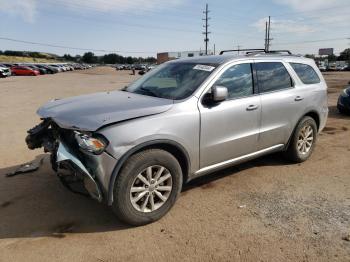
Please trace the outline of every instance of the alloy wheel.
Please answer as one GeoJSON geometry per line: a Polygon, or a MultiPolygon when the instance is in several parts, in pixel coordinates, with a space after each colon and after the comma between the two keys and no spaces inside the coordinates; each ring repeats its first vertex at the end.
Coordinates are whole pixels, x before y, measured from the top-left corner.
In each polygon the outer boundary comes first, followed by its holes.
{"type": "Polygon", "coordinates": [[[299,133],[297,145],[298,151],[300,154],[304,155],[309,153],[312,147],[314,139],[314,131],[311,125],[306,125],[301,129],[299,133]]]}
{"type": "Polygon", "coordinates": [[[146,213],[155,211],[165,204],[169,197],[171,193],[172,189],[172,176],[168,169],[162,166],[157,165],[153,165],[146,168],[141,172],[137,175],[132,184],[130,191],[130,200],[134,208],[138,211],[146,213]]]}

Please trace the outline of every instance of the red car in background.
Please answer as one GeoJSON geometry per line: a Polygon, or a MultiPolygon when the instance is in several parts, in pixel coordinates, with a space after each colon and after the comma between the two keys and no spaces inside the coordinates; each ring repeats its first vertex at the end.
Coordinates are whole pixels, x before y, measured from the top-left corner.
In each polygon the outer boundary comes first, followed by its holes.
{"type": "Polygon", "coordinates": [[[12,75],[16,75],[29,76],[35,76],[40,75],[40,72],[37,70],[24,66],[14,66],[11,68],[12,74],[12,75]]]}

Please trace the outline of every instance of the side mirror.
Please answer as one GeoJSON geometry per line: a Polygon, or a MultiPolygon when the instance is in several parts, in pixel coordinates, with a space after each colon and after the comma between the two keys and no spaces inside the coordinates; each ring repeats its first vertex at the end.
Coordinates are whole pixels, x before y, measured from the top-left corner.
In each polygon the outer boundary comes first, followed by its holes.
{"type": "Polygon", "coordinates": [[[226,87],[222,86],[213,86],[211,92],[212,90],[212,100],[215,102],[221,102],[225,100],[228,96],[228,89],[226,87]]]}

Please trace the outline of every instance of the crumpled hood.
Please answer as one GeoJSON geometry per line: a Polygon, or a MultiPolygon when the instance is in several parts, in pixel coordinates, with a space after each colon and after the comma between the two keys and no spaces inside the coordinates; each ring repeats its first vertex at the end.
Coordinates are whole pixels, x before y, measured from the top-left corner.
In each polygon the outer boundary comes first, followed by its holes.
{"type": "Polygon", "coordinates": [[[173,104],[173,100],[159,98],[120,91],[113,91],[79,96],[51,101],[38,109],[37,113],[43,118],[51,118],[62,128],[85,130],[86,131],[95,131],[103,126],[125,120],[151,115],[162,113],[170,109],[173,104]]]}

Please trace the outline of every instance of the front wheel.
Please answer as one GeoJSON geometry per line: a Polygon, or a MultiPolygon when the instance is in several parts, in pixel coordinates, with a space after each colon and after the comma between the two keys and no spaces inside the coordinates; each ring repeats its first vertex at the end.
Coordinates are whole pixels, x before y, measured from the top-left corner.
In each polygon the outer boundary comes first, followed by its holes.
{"type": "Polygon", "coordinates": [[[114,199],[112,206],[113,210],[119,219],[128,224],[138,226],[154,222],[164,216],[171,208],[174,204],[182,188],[182,173],[180,165],[175,157],[166,151],[158,149],[150,149],[136,154],[130,157],[125,164],[118,176],[115,183],[113,195],[114,199]]]}
{"type": "Polygon", "coordinates": [[[315,120],[312,118],[307,116],[302,119],[298,124],[292,136],[290,143],[286,152],[285,153],[286,158],[294,162],[300,163],[306,161],[311,155],[313,151],[317,138],[317,126],[315,120]]]}

